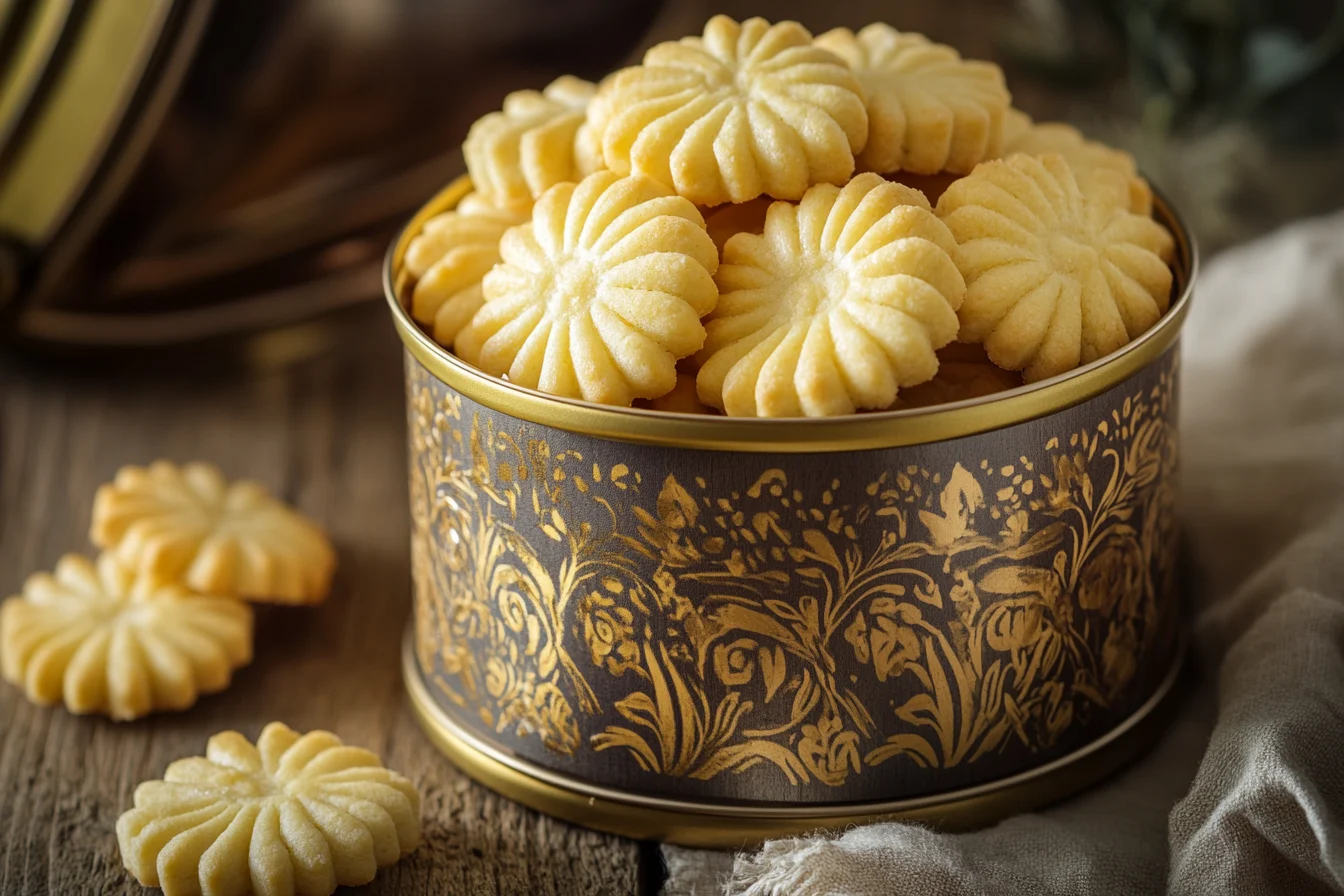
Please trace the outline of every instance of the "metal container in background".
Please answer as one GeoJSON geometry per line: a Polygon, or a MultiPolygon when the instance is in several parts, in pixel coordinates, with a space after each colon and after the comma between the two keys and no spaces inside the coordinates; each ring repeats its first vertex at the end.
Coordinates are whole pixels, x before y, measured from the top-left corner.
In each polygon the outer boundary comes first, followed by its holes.
{"type": "Polygon", "coordinates": [[[731,847],[812,829],[893,817],[956,828],[982,825],[1072,794],[1110,773],[1157,738],[1183,656],[1175,513],[1179,336],[1195,277],[1195,252],[1186,229],[1160,195],[1154,214],[1176,236],[1175,301],[1156,326],[1115,353],[1064,375],[983,398],[932,407],[818,419],[744,419],[615,408],[549,396],[482,374],[434,343],[404,310],[410,283],[400,263],[407,243],[429,217],[452,207],[471,188],[464,178],[422,208],[390,252],[384,287],[405,348],[415,616],[403,653],[411,701],[430,736],[449,758],[478,780],[532,807],[602,830],[693,845],[731,847]]]}
{"type": "Polygon", "coordinates": [[[451,3],[432,0],[14,0],[0,4],[0,338],[74,347],[169,344],[280,326],[378,296],[378,269],[386,241],[425,196],[461,170],[460,142],[473,119],[497,107],[504,93],[568,72],[594,78],[622,63],[643,40],[662,4],[652,0],[481,0],[451,3]]]}

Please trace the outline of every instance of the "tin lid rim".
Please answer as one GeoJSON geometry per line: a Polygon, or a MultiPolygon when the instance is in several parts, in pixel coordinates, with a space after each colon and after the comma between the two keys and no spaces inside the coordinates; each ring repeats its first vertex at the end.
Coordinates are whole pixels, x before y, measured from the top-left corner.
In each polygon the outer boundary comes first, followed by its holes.
{"type": "Polygon", "coordinates": [[[1175,272],[1179,295],[1162,318],[1150,329],[1110,355],[1058,376],[984,397],[921,408],[875,412],[824,418],[747,418],[701,415],[609,406],[553,396],[495,378],[469,365],[433,341],[412,319],[401,301],[398,285],[407,244],[429,218],[453,207],[473,189],[467,177],[461,176],[423,206],[390,245],[383,268],[383,287],[396,329],[408,353],[432,375],[462,395],[489,408],[524,421],[603,439],[694,449],[781,453],[802,453],[865,450],[925,444],[987,432],[1054,414],[1111,390],[1164,356],[1175,344],[1188,313],[1199,264],[1198,249],[1185,224],[1164,194],[1154,188],[1154,216],[1172,232],[1176,242],[1175,272]]]}

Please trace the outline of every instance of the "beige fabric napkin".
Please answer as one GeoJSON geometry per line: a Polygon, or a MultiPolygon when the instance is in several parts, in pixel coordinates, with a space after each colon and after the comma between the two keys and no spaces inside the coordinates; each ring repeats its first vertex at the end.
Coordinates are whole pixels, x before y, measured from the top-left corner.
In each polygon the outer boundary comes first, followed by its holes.
{"type": "Polygon", "coordinates": [[[836,837],[806,837],[770,842],[755,854],[729,855],[665,847],[668,896],[900,896],[965,896],[985,894],[1295,894],[1344,893],[1344,213],[1291,227],[1214,259],[1203,272],[1183,341],[1183,515],[1191,558],[1198,683],[1166,737],[1147,758],[1109,782],[1064,804],[974,833],[949,835],[898,823],[856,828],[836,837]]]}

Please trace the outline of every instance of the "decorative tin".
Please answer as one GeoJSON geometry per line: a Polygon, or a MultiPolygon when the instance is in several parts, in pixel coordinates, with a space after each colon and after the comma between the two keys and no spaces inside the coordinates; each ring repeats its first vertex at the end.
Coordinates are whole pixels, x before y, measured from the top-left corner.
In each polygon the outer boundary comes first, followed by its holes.
{"type": "MultiPolygon", "coordinates": [[[[1159,215],[1178,237],[1177,300],[1160,324],[1117,354],[1058,378],[983,399],[926,409],[817,420],[742,420],[601,407],[551,398],[486,377],[434,345],[406,316],[398,299],[405,234],[389,258],[388,296],[406,349],[416,628],[407,643],[406,674],[414,705],[437,743],[471,775],[529,805],[597,828],[691,844],[738,845],[772,835],[886,816],[970,826],[1058,798],[1113,770],[1154,736],[1181,657],[1175,518],[1177,339],[1195,269],[1194,250],[1179,220],[1159,201],[1159,215]]],[[[460,182],[433,200],[407,230],[454,203],[468,188],[460,182]]]]}

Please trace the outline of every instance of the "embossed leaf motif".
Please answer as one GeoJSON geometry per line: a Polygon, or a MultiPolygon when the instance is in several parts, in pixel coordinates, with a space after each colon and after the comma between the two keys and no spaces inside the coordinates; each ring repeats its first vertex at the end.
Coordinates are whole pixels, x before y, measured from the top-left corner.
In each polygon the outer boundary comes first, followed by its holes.
{"type": "Polygon", "coordinates": [[[1059,587],[1055,570],[1021,566],[1003,566],[992,570],[981,578],[978,583],[978,588],[983,591],[1004,595],[1015,595],[1028,594],[1047,595],[1052,593],[1059,587]]]}
{"type": "Polygon", "coordinates": [[[870,658],[869,644],[867,639],[868,627],[863,613],[859,612],[844,632],[844,637],[853,647],[857,661],[862,664],[867,664],[870,658]]]}
{"type": "Polygon", "coordinates": [[[676,479],[674,475],[669,474],[657,498],[656,508],[660,520],[670,529],[679,530],[695,524],[698,514],[698,509],[693,498],[688,492],[676,479]]]}
{"type": "Polygon", "coordinates": [[[1122,611],[1131,609],[1142,594],[1142,552],[1132,527],[1123,524],[1111,527],[1106,536],[1102,549],[1094,553],[1082,569],[1078,589],[1079,606],[1087,610],[1096,610],[1109,615],[1119,599],[1125,599],[1122,611]]]}
{"type": "Polygon", "coordinates": [[[928,530],[935,545],[945,547],[970,532],[970,519],[975,510],[984,504],[983,490],[976,478],[957,462],[940,496],[941,515],[925,510],[919,510],[919,518],[928,530]]]}
{"type": "Polygon", "coordinates": [[[1015,546],[1021,542],[1027,531],[1029,523],[1028,515],[1025,510],[1020,510],[1009,515],[1005,521],[1005,525],[1000,534],[1004,541],[1015,546]]]}
{"type": "Polygon", "coordinates": [[[798,754],[804,766],[823,783],[832,786],[838,786],[844,782],[851,768],[856,773],[862,769],[858,752],[858,734],[853,731],[846,731],[842,722],[837,716],[824,716],[816,725],[806,724],[801,727],[802,736],[798,754]]]}
{"type": "Polygon", "coordinates": [[[925,586],[916,586],[913,592],[915,597],[922,602],[930,605],[941,610],[943,603],[941,593],[939,588],[936,582],[932,582],[925,586]]]}
{"type": "Polygon", "coordinates": [[[769,703],[784,682],[787,670],[785,653],[780,645],[776,644],[772,649],[766,646],[762,646],[759,651],[759,660],[763,677],[766,687],[765,702],[769,703]]]}
{"type": "Polygon", "coordinates": [[[1149,470],[1176,463],[1165,403],[1149,444],[1130,437],[1137,423],[1127,408],[1110,425],[1052,439],[1023,469],[1021,488],[1005,499],[998,465],[891,471],[867,488],[868,502],[842,484],[824,499],[772,468],[741,492],[645,470],[645,478],[621,465],[599,472],[588,459],[491,429],[475,416],[432,439],[444,415],[416,401],[413,444],[424,446],[413,487],[414,550],[421,661],[448,700],[487,729],[567,754],[603,752],[666,779],[740,774],[793,785],[852,786],[858,769],[896,760],[914,767],[956,768],[996,755],[1020,758],[1074,737],[1074,726],[1112,712],[1163,643],[1170,612],[1163,578],[1171,568],[1172,488],[1149,470]],[[902,683],[895,703],[863,699],[854,691],[863,679],[902,683]]]}
{"type": "Polygon", "coordinates": [[[898,677],[904,670],[905,664],[918,658],[920,650],[919,638],[913,629],[885,616],[874,616],[870,637],[873,665],[879,682],[884,682],[889,678],[898,677]]]}
{"type": "Polygon", "coordinates": [[[836,569],[842,569],[840,560],[830,539],[822,532],[815,529],[809,529],[804,532],[802,537],[812,556],[819,561],[836,569]]]}
{"type": "Polygon", "coordinates": [[[1039,599],[1033,597],[1005,600],[994,605],[988,616],[986,641],[993,650],[1005,652],[1029,647],[1036,641],[1041,632],[1043,605],[1039,599]]]}

